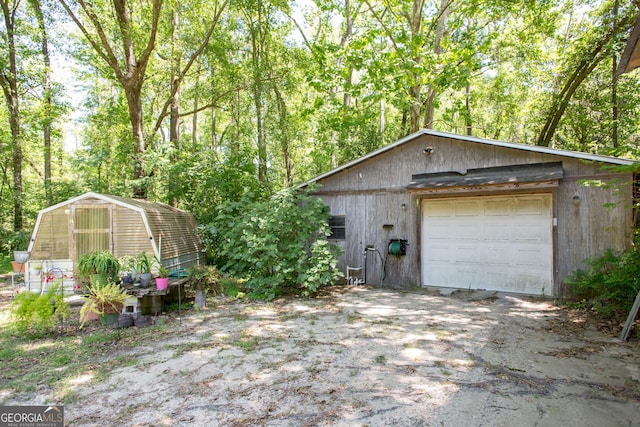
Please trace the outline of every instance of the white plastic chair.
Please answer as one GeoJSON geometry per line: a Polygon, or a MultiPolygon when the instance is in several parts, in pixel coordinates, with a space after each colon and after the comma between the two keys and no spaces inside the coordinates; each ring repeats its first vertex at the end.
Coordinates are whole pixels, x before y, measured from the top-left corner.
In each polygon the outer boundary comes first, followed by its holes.
{"type": "Polygon", "coordinates": [[[361,267],[354,267],[346,266],[346,279],[348,284],[352,286],[356,286],[365,283],[364,278],[361,277],[363,268],[361,267]]]}

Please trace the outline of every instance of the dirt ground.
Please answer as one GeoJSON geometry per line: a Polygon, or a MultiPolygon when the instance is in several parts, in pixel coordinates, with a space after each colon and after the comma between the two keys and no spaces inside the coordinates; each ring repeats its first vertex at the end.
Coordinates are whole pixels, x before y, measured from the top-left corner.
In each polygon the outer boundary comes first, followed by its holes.
{"type": "Polygon", "coordinates": [[[137,363],[99,376],[85,375],[72,384],[75,400],[65,406],[65,419],[70,426],[467,426],[640,426],[640,342],[622,342],[546,301],[501,294],[458,292],[446,296],[432,290],[406,292],[386,289],[337,287],[318,299],[287,299],[267,304],[250,304],[220,300],[215,308],[187,316],[167,319],[165,327],[177,330],[171,339],[135,347],[125,356],[134,358],[137,363]]]}

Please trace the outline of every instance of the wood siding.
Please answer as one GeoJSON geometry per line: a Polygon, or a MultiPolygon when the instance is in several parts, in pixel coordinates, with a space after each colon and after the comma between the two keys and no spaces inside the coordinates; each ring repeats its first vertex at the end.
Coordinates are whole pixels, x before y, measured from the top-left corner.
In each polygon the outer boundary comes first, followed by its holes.
{"type": "Polygon", "coordinates": [[[380,283],[382,266],[386,264],[386,274],[383,284],[393,286],[419,286],[421,281],[420,264],[420,203],[424,198],[505,194],[547,193],[552,195],[554,223],[554,295],[563,297],[567,292],[562,282],[568,274],[584,266],[583,261],[588,257],[600,255],[609,248],[618,249],[628,248],[631,242],[632,216],[631,174],[609,172],[600,168],[600,164],[589,162],[573,157],[460,140],[432,135],[423,135],[385,152],[318,180],[320,187],[318,194],[330,208],[331,214],[346,216],[346,239],[338,243],[344,251],[340,261],[341,268],[364,265],[363,256],[367,245],[372,245],[380,252],[367,251],[367,281],[372,284],[380,283]],[[463,174],[469,169],[539,163],[562,162],[563,178],[556,182],[537,185],[483,186],[439,192],[407,191],[412,175],[442,172],[458,172],[463,174]],[[387,242],[395,237],[408,239],[407,256],[387,256],[387,242]],[[582,180],[599,180],[607,186],[582,185],[582,180]],[[434,148],[431,154],[423,153],[426,147],[434,148]],[[579,203],[574,203],[574,195],[579,197],[579,203]]]}

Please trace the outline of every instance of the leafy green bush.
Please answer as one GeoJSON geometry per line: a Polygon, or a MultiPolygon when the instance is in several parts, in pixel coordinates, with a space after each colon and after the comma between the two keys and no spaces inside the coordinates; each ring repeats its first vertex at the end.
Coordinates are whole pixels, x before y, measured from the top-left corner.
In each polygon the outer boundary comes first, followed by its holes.
{"type": "Polygon", "coordinates": [[[339,249],[325,240],[329,233],[327,207],[319,199],[301,191],[288,189],[279,192],[268,201],[253,201],[245,198],[237,202],[228,202],[220,205],[214,221],[205,228],[205,241],[217,246],[208,252],[215,255],[216,264],[224,271],[235,277],[245,278],[248,297],[270,300],[284,293],[289,293],[306,296],[316,294],[320,287],[334,283],[341,275],[336,268],[339,249]]]}
{"type": "Polygon", "coordinates": [[[15,232],[0,228],[0,242],[2,242],[0,245],[0,252],[9,256],[13,256],[13,251],[18,250],[24,251],[27,249],[29,242],[31,236],[29,232],[25,231],[17,231],[15,232]]]}
{"type": "Polygon", "coordinates": [[[199,289],[208,294],[217,295],[220,290],[220,283],[223,275],[213,266],[203,265],[197,265],[189,269],[188,282],[189,286],[194,289],[199,289]]]}
{"type": "Polygon", "coordinates": [[[20,332],[25,332],[29,330],[38,333],[46,333],[52,331],[55,327],[57,322],[61,322],[68,318],[70,312],[68,304],[64,301],[59,286],[53,286],[43,295],[27,291],[16,295],[12,305],[12,315],[15,322],[16,329],[20,332]]]}
{"type": "Polygon", "coordinates": [[[634,248],[623,252],[608,250],[603,256],[591,258],[585,261],[590,267],[588,271],[578,270],[566,279],[566,283],[572,285],[573,297],[579,301],[583,301],[592,306],[596,312],[608,317],[625,316],[631,307],[640,288],[640,251],[634,248]]]}

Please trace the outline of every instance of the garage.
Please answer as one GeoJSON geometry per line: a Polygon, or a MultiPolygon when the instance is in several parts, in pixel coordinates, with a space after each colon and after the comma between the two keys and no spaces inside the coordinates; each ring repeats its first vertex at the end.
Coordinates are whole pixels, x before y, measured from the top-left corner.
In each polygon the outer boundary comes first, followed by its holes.
{"type": "Polygon", "coordinates": [[[482,289],[526,294],[551,295],[553,281],[552,194],[531,194],[526,195],[463,197],[422,200],[421,268],[423,286],[449,287],[468,289],[482,289]]]}

